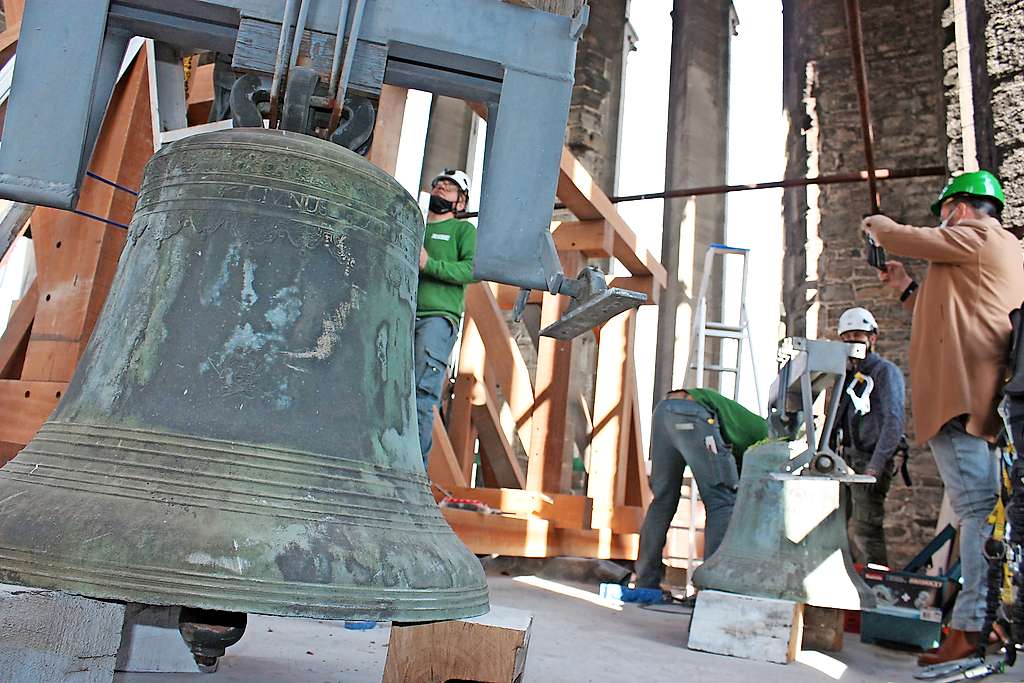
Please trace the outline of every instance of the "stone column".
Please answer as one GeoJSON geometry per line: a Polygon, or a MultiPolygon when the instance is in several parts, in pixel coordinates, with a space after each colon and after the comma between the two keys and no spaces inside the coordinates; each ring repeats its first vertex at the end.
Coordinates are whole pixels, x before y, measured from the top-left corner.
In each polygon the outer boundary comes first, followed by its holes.
{"type": "MultiPolygon", "coordinates": [[[[736,16],[730,0],[674,0],[672,16],[673,28],[666,163],[666,187],[670,189],[725,184],[726,172],[730,40],[736,25],[736,16]]],[[[725,241],[725,195],[710,195],[701,197],[665,200],[661,261],[669,275],[669,281],[660,301],[654,386],[654,401],[660,400],[668,390],[684,381],[692,313],[701,278],[705,251],[709,243],[725,241]]],[[[721,320],[722,288],[722,270],[719,266],[711,276],[712,287],[709,292],[709,320],[721,320]]]]}

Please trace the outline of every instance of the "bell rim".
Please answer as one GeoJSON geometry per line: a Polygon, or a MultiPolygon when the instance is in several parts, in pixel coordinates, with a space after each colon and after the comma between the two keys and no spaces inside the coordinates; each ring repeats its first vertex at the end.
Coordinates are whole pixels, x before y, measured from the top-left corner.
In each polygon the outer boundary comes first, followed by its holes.
{"type": "Polygon", "coordinates": [[[486,613],[489,606],[489,594],[486,580],[475,586],[455,586],[447,588],[392,588],[340,586],[336,584],[318,584],[289,581],[258,581],[264,590],[257,590],[252,580],[240,581],[235,577],[206,573],[203,578],[211,583],[206,589],[198,589],[194,580],[182,581],[179,589],[154,590],[153,585],[167,582],[167,568],[152,568],[155,574],[127,573],[125,568],[109,573],[76,565],[45,563],[46,571],[33,570],[31,565],[42,565],[38,554],[24,551],[25,557],[17,558],[8,549],[0,547],[0,582],[61,591],[97,599],[149,605],[180,606],[280,616],[331,619],[365,619],[414,622],[473,617],[486,613]],[[279,584],[282,590],[270,592],[264,586],[269,583],[279,584]],[[107,580],[82,581],[89,573],[107,580]],[[132,591],[126,577],[137,580],[137,589],[132,591]],[[232,580],[237,582],[236,596],[230,594],[232,580]],[[333,601],[326,596],[340,596],[346,599],[333,601]],[[317,594],[318,590],[324,598],[317,601],[317,594]],[[268,608],[279,604],[279,609],[268,608]]]}

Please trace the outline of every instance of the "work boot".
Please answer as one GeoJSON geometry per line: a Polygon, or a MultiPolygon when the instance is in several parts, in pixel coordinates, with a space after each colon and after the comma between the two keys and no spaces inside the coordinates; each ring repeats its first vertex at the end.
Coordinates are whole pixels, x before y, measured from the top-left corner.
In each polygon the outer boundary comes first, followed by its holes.
{"type": "Polygon", "coordinates": [[[964,658],[974,655],[977,649],[980,633],[976,631],[964,631],[953,628],[937,650],[926,652],[920,655],[917,661],[919,666],[928,666],[964,658]]]}

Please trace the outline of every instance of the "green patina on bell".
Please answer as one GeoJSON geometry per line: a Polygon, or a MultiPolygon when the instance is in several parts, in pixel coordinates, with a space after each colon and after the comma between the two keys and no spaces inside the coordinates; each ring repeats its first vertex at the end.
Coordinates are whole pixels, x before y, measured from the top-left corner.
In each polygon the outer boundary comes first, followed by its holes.
{"type": "Polygon", "coordinates": [[[754,596],[782,599],[823,607],[855,610],[874,607],[876,602],[873,594],[852,566],[847,538],[843,484],[823,478],[805,477],[782,481],[770,477],[790,458],[789,444],[784,442],[766,442],[753,447],[745,453],[736,504],[725,536],[718,550],[694,571],[693,582],[696,587],[754,596]]]}
{"type": "Polygon", "coordinates": [[[412,621],[455,619],[487,612],[487,588],[480,564],[448,527],[430,494],[418,446],[412,377],[412,336],[423,221],[415,201],[395,180],[352,152],[313,137],[258,129],[239,129],[198,135],[166,146],[149,162],[115,283],[77,371],[56,412],[24,450],[0,471],[0,580],[137,603],[322,618],[412,621]]]}

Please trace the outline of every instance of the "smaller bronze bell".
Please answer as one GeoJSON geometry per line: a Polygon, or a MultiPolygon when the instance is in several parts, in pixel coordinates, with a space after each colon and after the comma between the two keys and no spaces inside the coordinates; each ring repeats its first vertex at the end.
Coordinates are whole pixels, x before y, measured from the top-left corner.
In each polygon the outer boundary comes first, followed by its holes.
{"type": "Polygon", "coordinates": [[[692,581],[696,587],[754,596],[783,599],[821,607],[857,610],[876,606],[875,597],[852,566],[846,528],[844,490],[839,482],[822,478],[801,477],[783,481],[770,477],[790,458],[788,443],[779,441],[758,445],[746,451],[736,504],[728,529],[720,547],[707,561],[695,570],[692,581]]]}

